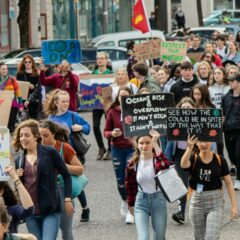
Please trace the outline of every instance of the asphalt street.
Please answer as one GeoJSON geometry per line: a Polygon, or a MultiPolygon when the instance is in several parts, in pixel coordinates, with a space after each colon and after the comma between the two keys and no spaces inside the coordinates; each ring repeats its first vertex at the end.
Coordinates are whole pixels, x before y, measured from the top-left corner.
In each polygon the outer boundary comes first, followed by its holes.
{"type": "MultiPolygon", "coordinates": [[[[120,210],[121,200],[117,191],[116,182],[111,161],[95,161],[98,149],[92,130],[90,134],[87,138],[92,144],[92,145],[87,155],[87,159],[85,171],[86,176],[89,178],[89,183],[85,190],[87,196],[88,204],[90,208],[90,221],[87,223],[80,223],[80,218],[81,210],[79,202],[76,201],[76,212],[75,210],[73,229],[74,235],[74,239],[87,240],[137,240],[135,225],[126,225],[125,220],[120,214],[120,210]]],[[[176,202],[168,205],[168,222],[166,239],[171,240],[192,240],[193,236],[188,216],[186,216],[186,220],[184,225],[180,225],[174,222],[171,218],[172,213],[176,212],[177,208],[176,202]]],[[[220,240],[230,239],[233,240],[240,240],[240,218],[230,223],[230,205],[228,196],[225,189],[225,210],[224,225],[221,232],[220,240]]],[[[92,125],[91,114],[90,112],[81,113],[79,114],[92,125]]],[[[20,231],[27,231],[24,224],[20,226],[20,231]]],[[[240,209],[240,190],[237,195],[239,201],[238,205],[240,209]]],[[[60,232],[58,239],[61,239],[60,232]]]]}

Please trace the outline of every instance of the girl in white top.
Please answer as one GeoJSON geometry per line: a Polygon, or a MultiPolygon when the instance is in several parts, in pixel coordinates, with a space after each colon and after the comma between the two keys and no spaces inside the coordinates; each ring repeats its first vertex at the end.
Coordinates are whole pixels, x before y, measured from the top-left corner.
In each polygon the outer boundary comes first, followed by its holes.
{"type": "Polygon", "coordinates": [[[129,84],[129,80],[127,72],[125,69],[118,69],[114,83],[111,85],[112,89],[112,101],[114,102],[118,94],[119,88],[122,87],[126,87],[126,86],[130,88],[132,92],[132,94],[136,94],[138,89],[137,88],[134,84],[130,83],[129,84]]]}
{"type": "Polygon", "coordinates": [[[226,75],[225,69],[222,67],[218,67],[214,69],[213,74],[213,82],[211,86],[209,87],[209,91],[212,102],[215,106],[217,108],[221,108],[221,102],[222,98],[230,89],[229,85],[227,84],[226,75]]]}
{"type": "Polygon", "coordinates": [[[137,137],[136,142],[136,150],[135,154],[129,162],[126,172],[126,186],[129,210],[134,213],[136,226],[138,235],[138,240],[144,240],[149,239],[149,217],[151,217],[153,232],[153,240],[165,240],[167,220],[167,206],[165,198],[159,188],[158,188],[154,179],[154,175],[160,171],[169,167],[169,162],[163,154],[158,142],[160,135],[156,130],[150,130],[149,135],[145,136],[137,137]]]}

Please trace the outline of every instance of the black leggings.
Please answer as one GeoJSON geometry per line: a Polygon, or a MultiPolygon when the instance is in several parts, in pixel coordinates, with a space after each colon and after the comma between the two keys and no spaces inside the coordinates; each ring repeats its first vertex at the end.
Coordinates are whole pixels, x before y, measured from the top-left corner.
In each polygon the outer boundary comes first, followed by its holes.
{"type": "Polygon", "coordinates": [[[17,117],[18,112],[18,108],[14,107],[11,107],[11,109],[8,123],[8,127],[10,132],[12,133],[15,129],[15,125],[17,117]]]}
{"type": "MultiPolygon", "coordinates": [[[[101,130],[100,125],[101,127],[101,120],[103,115],[105,118],[105,113],[103,109],[93,109],[92,113],[93,127],[94,135],[97,142],[99,148],[105,148],[104,144],[101,130]]],[[[111,140],[108,140],[108,148],[109,152],[111,148],[110,141],[111,140]]]]}
{"type": "Polygon", "coordinates": [[[225,132],[225,140],[226,146],[230,160],[236,167],[237,171],[236,178],[238,180],[240,180],[240,132],[238,129],[237,131],[231,132],[225,132]]]}
{"type": "MultiPolygon", "coordinates": [[[[188,171],[184,171],[181,167],[180,165],[181,163],[181,159],[183,155],[185,152],[185,150],[180,149],[176,149],[176,151],[174,157],[174,161],[176,169],[180,177],[183,181],[184,185],[185,183],[186,188],[188,188],[188,181],[189,175],[188,171]]],[[[181,213],[184,214],[185,214],[186,204],[187,200],[187,196],[186,195],[180,199],[181,213]]]]}

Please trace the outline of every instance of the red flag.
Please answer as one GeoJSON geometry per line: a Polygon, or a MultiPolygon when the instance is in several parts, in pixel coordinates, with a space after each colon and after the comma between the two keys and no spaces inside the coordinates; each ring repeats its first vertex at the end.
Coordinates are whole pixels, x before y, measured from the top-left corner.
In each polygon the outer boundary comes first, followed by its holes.
{"type": "Polygon", "coordinates": [[[143,0],[138,0],[134,6],[133,11],[132,26],[136,29],[140,30],[143,33],[150,32],[150,28],[148,19],[146,13],[144,5],[142,1],[143,0]]]}

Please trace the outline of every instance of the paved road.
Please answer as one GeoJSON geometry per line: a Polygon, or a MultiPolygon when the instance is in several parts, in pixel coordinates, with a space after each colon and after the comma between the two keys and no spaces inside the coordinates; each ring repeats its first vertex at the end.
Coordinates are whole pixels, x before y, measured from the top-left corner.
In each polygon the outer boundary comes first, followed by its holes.
{"type": "MultiPolygon", "coordinates": [[[[135,225],[126,225],[120,214],[120,207],[121,201],[117,191],[116,183],[111,161],[102,161],[100,162],[95,160],[97,151],[97,147],[92,132],[88,138],[92,142],[92,146],[87,155],[87,160],[85,172],[90,181],[86,189],[86,192],[89,206],[91,210],[89,223],[80,224],[79,220],[81,212],[79,202],[76,203],[76,212],[74,218],[74,240],[89,240],[137,240],[135,225]]],[[[179,225],[172,221],[171,216],[177,209],[176,204],[169,204],[168,214],[167,240],[192,240],[193,238],[192,232],[188,216],[186,216],[186,223],[183,225],[179,225]]],[[[227,225],[223,227],[220,240],[228,239],[235,240],[240,240],[240,219],[228,224],[229,220],[229,214],[230,208],[228,196],[226,194],[226,204],[224,224],[227,225]]],[[[91,122],[91,113],[80,113],[84,118],[90,122],[91,122]]],[[[240,209],[240,192],[238,192],[239,207],[240,209]]],[[[25,231],[25,226],[21,226],[21,230],[25,231]]],[[[61,239],[60,234],[58,239],[61,239]]]]}

